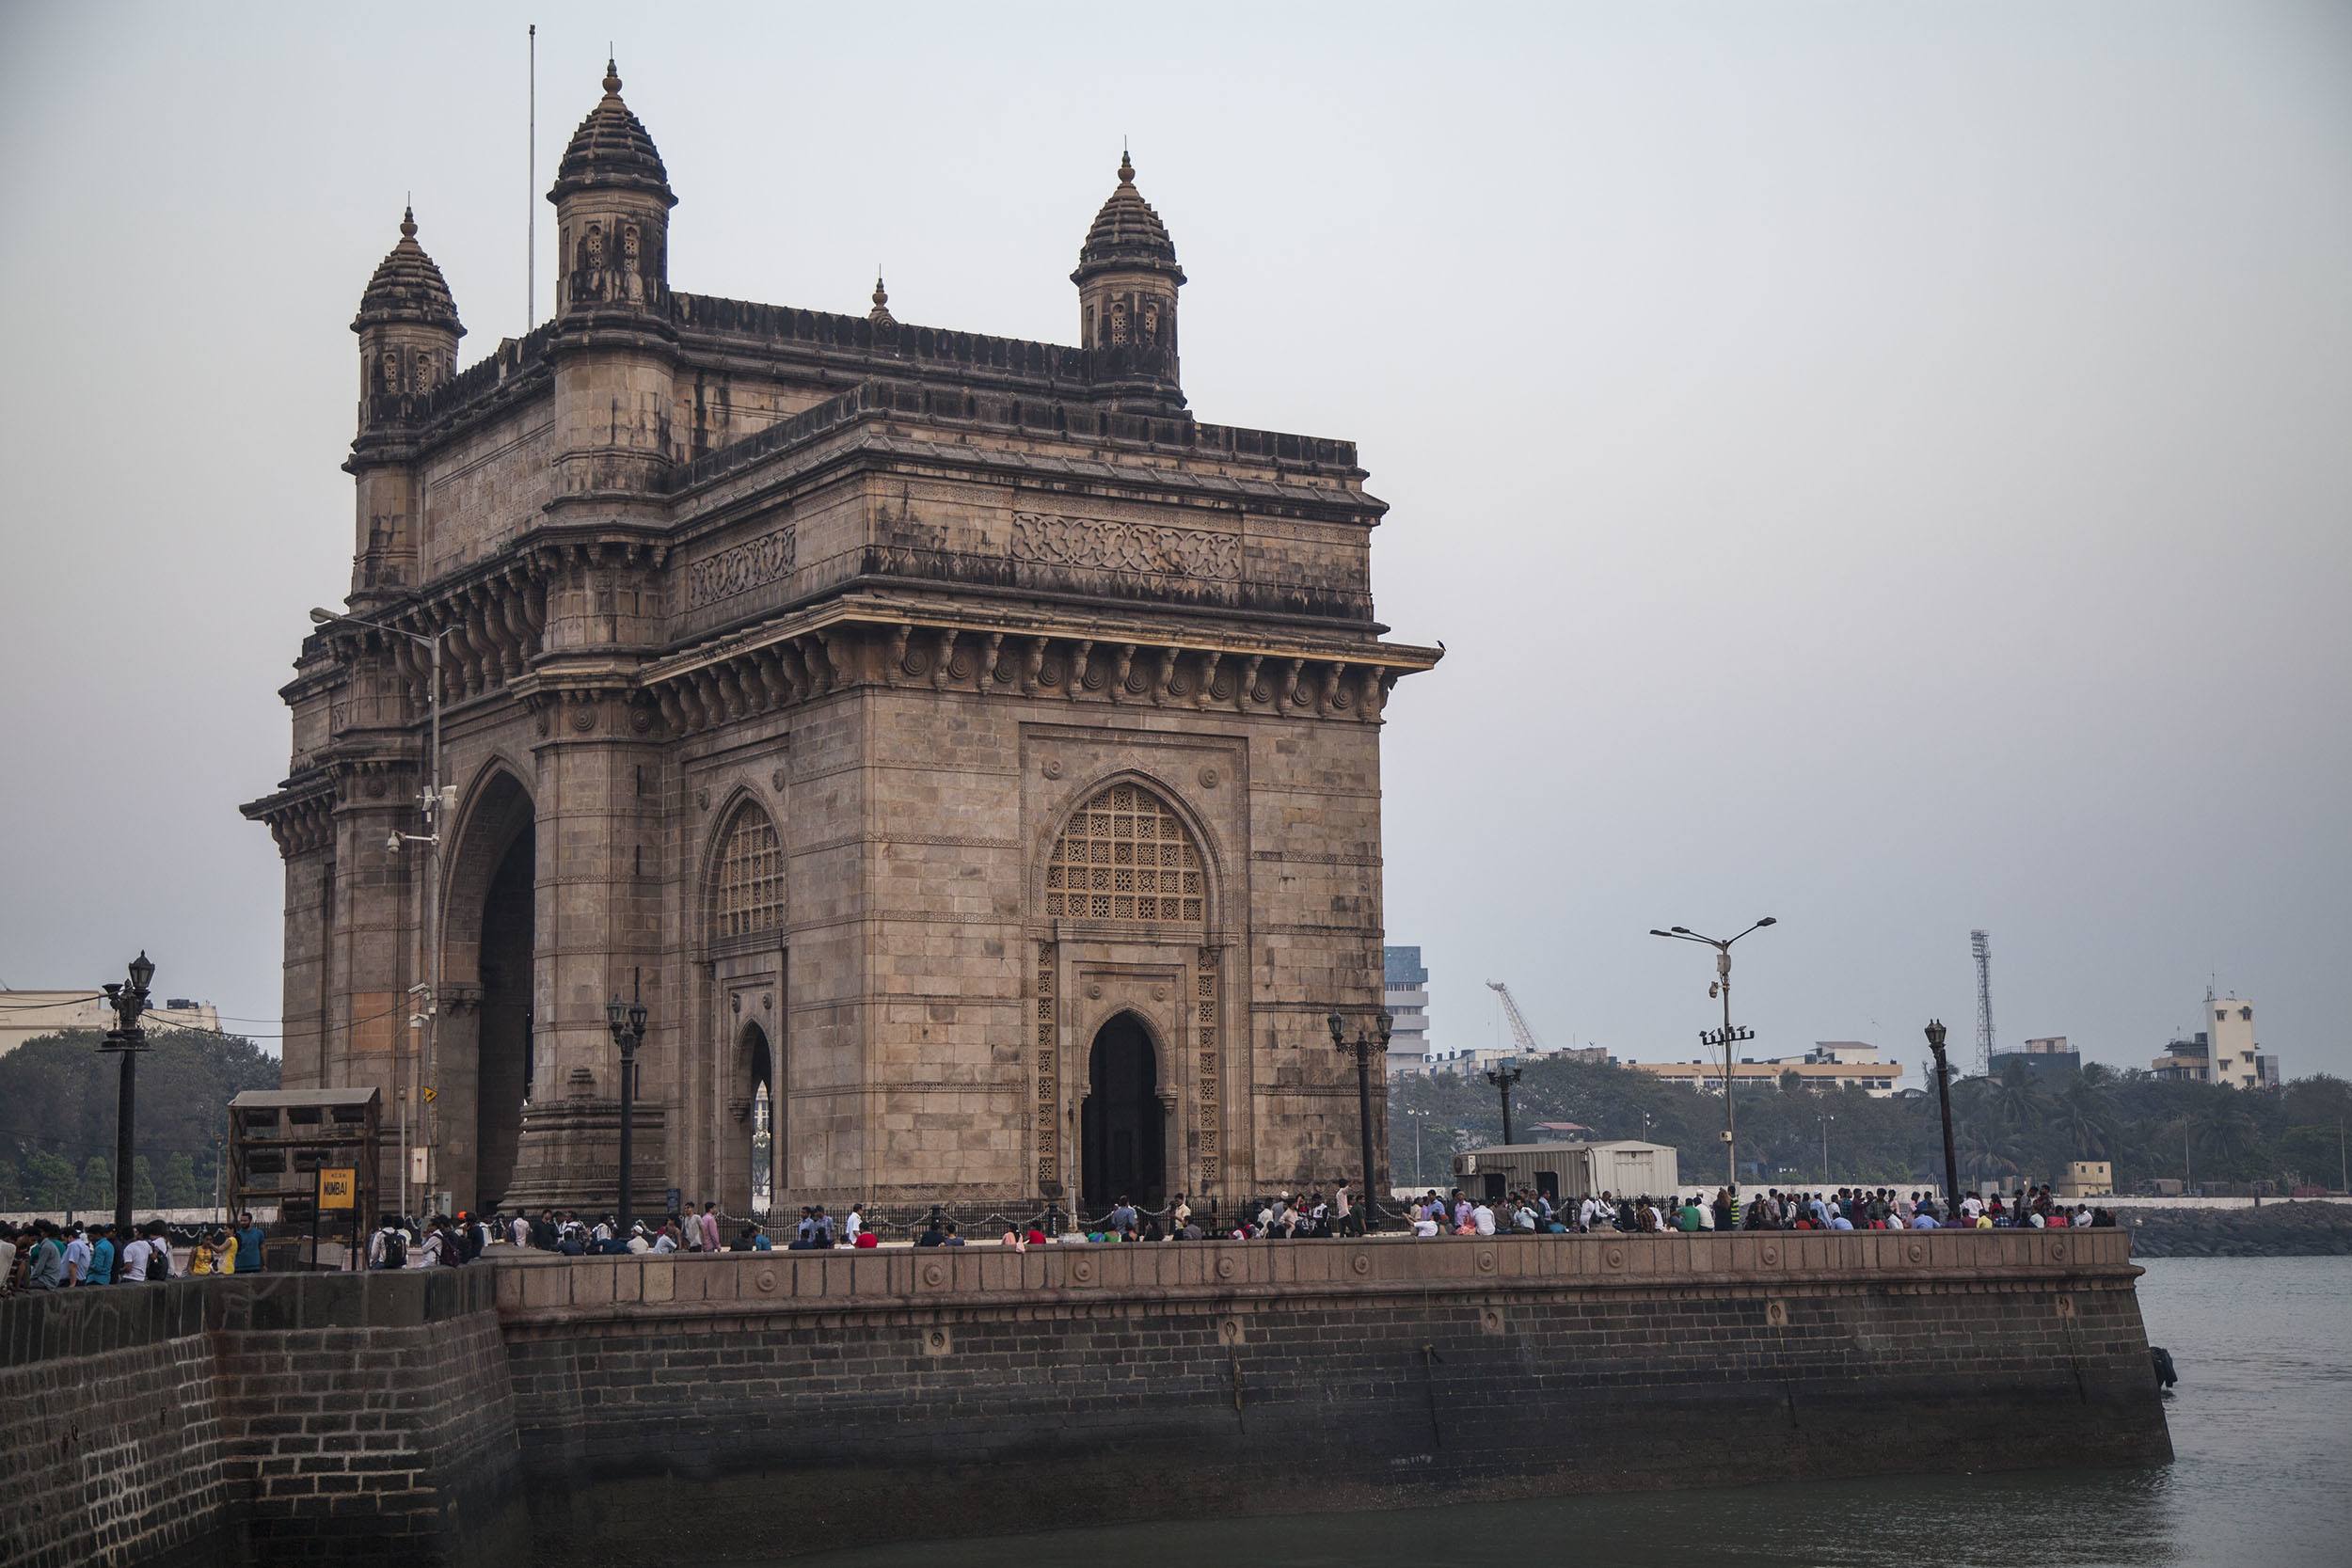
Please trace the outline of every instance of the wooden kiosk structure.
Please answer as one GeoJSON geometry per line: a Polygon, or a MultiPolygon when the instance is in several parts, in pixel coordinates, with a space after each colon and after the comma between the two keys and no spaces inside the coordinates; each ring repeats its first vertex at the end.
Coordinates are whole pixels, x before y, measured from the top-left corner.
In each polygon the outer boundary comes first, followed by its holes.
{"type": "Polygon", "coordinates": [[[355,1248],[377,1211],[381,1193],[380,1095],[375,1088],[247,1090],[230,1101],[230,1203],[232,1212],[275,1207],[278,1218],[267,1230],[265,1256],[269,1268],[299,1267],[304,1238],[328,1238],[355,1248]]]}

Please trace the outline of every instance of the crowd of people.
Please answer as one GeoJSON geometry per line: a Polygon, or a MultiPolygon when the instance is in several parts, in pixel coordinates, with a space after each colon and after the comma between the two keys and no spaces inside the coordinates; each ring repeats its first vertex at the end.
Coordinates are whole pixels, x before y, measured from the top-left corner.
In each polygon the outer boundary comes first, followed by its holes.
{"type": "MultiPolygon", "coordinates": [[[[1414,1237],[1784,1230],[1991,1229],[2113,1227],[2115,1214],[2028,1183],[2012,1195],[1964,1195],[1955,1207],[1930,1193],[1884,1187],[1669,1195],[1594,1195],[1562,1200],[1543,1191],[1511,1191],[1500,1198],[1433,1190],[1405,1205],[1404,1217],[1414,1237]]],[[[573,1257],[765,1252],[778,1245],[760,1222],[721,1216],[714,1202],[620,1227],[613,1217],[543,1207],[538,1212],[458,1213],[421,1219],[386,1213],[368,1236],[354,1265],[381,1270],[463,1265],[497,1249],[573,1257]]],[[[230,1225],[171,1234],[160,1220],[119,1233],[113,1224],[31,1220],[0,1227],[0,1294],[259,1272],[264,1230],[248,1212],[230,1225]]],[[[1244,1201],[1227,1215],[1198,1212],[1181,1192],[1163,1210],[1145,1210],[1124,1196],[1097,1220],[1071,1222],[1054,1211],[1005,1224],[999,1241],[1015,1248],[1071,1242],[1107,1243],[1208,1240],[1308,1240],[1365,1234],[1365,1209],[1343,1180],[1327,1196],[1319,1186],[1244,1201]]],[[[804,1205],[784,1250],[873,1249],[882,1239],[862,1204],[851,1203],[837,1221],[822,1204],[804,1205]]],[[[893,1227],[919,1248],[966,1245],[957,1222],[934,1204],[923,1220],[893,1227]]]]}
{"type": "Polygon", "coordinates": [[[1765,1190],[1741,1197],[1726,1186],[1707,1194],[1622,1196],[1607,1192],[1560,1202],[1545,1192],[1512,1191],[1500,1200],[1468,1196],[1459,1188],[1443,1197],[1433,1190],[1406,1209],[1414,1232],[1419,1237],[1495,1235],[1499,1233],[1567,1234],[1610,1231],[1630,1234],[1747,1230],[1858,1230],[2113,1227],[2117,1222],[2110,1212],[2056,1198],[2049,1188],[2027,1186],[2012,1196],[1966,1195],[1955,1208],[1930,1192],[1840,1187],[1834,1192],[1765,1190]]]}
{"type": "Polygon", "coordinates": [[[29,1220],[0,1227],[0,1294],[159,1282],[184,1276],[226,1275],[262,1270],[262,1230],[246,1212],[232,1226],[199,1227],[180,1240],[161,1219],[121,1228],[111,1222],[29,1220]]]}

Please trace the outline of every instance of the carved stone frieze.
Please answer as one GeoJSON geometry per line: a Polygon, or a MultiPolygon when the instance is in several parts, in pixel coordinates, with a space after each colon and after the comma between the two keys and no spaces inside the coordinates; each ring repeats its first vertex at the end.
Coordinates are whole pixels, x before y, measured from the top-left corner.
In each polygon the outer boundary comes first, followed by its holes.
{"type": "Polygon", "coordinates": [[[696,610],[790,577],[795,569],[796,529],[787,525],[689,564],[687,571],[687,610],[696,610]]]}
{"type": "Polygon", "coordinates": [[[1240,544],[1238,535],[1222,531],[1032,512],[1015,512],[1012,548],[1014,559],[1093,571],[1185,577],[1210,580],[1234,580],[1240,577],[1240,544]]]}

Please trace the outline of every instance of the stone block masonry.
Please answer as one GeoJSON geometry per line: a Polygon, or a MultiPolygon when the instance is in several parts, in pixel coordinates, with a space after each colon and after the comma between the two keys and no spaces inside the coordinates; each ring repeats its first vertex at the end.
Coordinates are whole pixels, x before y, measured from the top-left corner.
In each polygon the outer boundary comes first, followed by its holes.
{"type": "Polygon", "coordinates": [[[542,1531],[625,1540],[635,1483],[688,1478],[767,1505],[791,1498],[792,1537],[773,1549],[806,1551],[887,1536],[972,1534],[1082,1518],[1114,1497],[1121,1516],[1266,1508],[1266,1474],[1311,1475],[1309,1497],[1282,1488],[1280,1507],[1395,1506],[1471,1497],[1891,1470],[2155,1462],[2170,1457],[2122,1232],[2071,1237],[2001,1234],[1577,1238],[1108,1246],[513,1266],[500,1273],[518,1430],[542,1531]]]}
{"type": "Polygon", "coordinates": [[[1121,1514],[1357,1507],[1706,1480],[2164,1461],[2170,1453],[2122,1231],[1458,1239],[1102,1245],[567,1259],[535,1254],[470,1268],[373,1275],[265,1275],[76,1291],[0,1302],[0,1470],[13,1484],[0,1521],[0,1565],[347,1561],[703,1560],[755,1548],[767,1558],[890,1537],[966,1535],[1094,1518],[1107,1497],[1121,1514]],[[1311,1487],[1267,1490],[1267,1474],[1311,1476],[1311,1487]],[[784,1513],[789,1530],[741,1532],[784,1513]]]}
{"type": "Polygon", "coordinates": [[[488,1271],[421,1271],[391,1275],[273,1275],[20,1296],[0,1304],[0,1445],[11,1499],[0,1515],[0,1563],[39,1568],[159,1562],[442,1561],[498,1538],[498,1506],[512,1497],[518,1455],[488,1271]]]}

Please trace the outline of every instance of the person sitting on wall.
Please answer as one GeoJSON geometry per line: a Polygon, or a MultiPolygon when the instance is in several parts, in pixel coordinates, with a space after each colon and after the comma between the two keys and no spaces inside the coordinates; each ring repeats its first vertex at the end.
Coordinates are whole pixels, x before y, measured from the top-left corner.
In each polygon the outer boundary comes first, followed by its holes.
{"type": "Polygon", "coordinates": [[[934,1247],[944,1244],[946,1237],[942,1217],[934,1207],[926,1229],[919,1234],[914,1243],[916,1247],[934,1247]]]}
{"type": "Polygon", "coordinates": [[[961,1247],[966,1244],[959,1233],[956,1222],[949,1220],[944,1223],[945,1235],[940,1244],[946,1247],[961,1247]]]}

